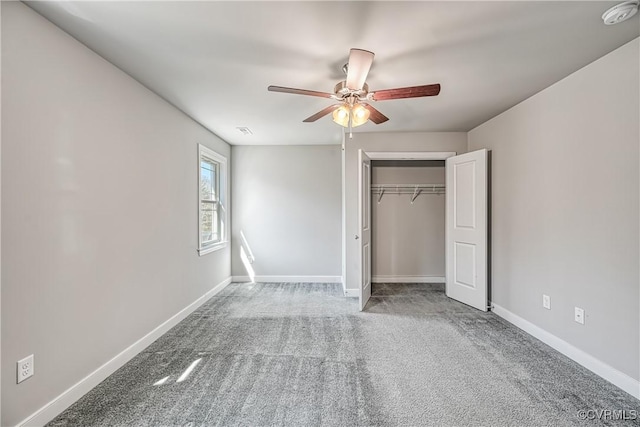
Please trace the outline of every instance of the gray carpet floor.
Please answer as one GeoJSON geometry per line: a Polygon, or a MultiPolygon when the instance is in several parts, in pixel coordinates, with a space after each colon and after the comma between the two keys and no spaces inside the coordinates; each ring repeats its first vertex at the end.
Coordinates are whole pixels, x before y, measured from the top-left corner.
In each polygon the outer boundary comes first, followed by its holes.
{"type": "Polygon", "coordinates": [[[640,402],[554,350],[490,313],[483,313],[445,297],[443,285],[376,285],[365,313],[357,311],[357,299],[344,298],[340,284],[232,284],[53,420],[49,426],[275,426],[509,426],[640,425],[640,420],[581,420],[578,411],[626,410],[627,419],[640,409],[640,402]],[[194,366],[189,375],[178,382],[189,366],[194,366]]]}

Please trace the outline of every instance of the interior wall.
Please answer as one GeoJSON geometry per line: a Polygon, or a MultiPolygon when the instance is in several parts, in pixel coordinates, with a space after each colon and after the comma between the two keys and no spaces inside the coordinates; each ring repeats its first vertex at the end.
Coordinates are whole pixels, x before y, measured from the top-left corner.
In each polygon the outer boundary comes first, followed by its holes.
{"type": "Polygon", "coordinates": [[[197,247],[198,142],[229,156],[231,147],[20,2],[2,2],[2,38],[2,178],[2,426],[11,426],[23,420],[230,276],[230,248],[199,257],[197,247]],[[32,353],[35,357],[35,376],[16,385],[16,361],[32,353]]]}
{"type": "MultiPolygon", "coordinates": [[[[425,194],[418,195],[412,203],[412,194],[394,194],[384,193],[378,202],[378,196],[374,193],[371,198],[372,244],[372,274],[374,281],[442,282],[445,275],[445,195],[425,194]]],[[[372,184],[445,184],[444,162],[437,162],[438,166],[421,166],[426,162],[399,161],[392,163],[399,166],[381,166],[379,162],[372,162],[372,184]]]]}
{"type": "Polygon", "coordinates": [[[232,146],[232,198],[234,203],[232,213],[232,271],[234,276],[245,276],[249,274],[240,256],[242,231],[255,260],[251,267],[257,276],[332,276],[338,281],[341,275],[341,201],[341,147],[337,145],[317,146],[232,146]]]}
{"type": "Polygon", "coordinates": [[[473,130],[469,134],[469,150],[488,148],[492,153],[492,299],[494,303],[538,326],[635,379],[640,379],[639,226],[639,41],[636,39],[473,130]],[[582,326],[574,321],[575,306],[585,309],[586,322],[582,326]],[[542,307],[542,294],[551,296],[551,311],[542,307]]]}
{"type": "Polygon", "coordinates": [[[352,139],[348,138],[345,141],[345,176],[344,189],[345,193],[346,251],[345,257],[346,263],[345,292],[351,296],[359,296],[360,265],[359,258],[359,241],[354,238],[360,233],[358,229],[358,150],[387,152],[400,151],[450,152],[463,153],[467,151],[467,132],[439,132],[367,133],[354,133],[352,139]]]}

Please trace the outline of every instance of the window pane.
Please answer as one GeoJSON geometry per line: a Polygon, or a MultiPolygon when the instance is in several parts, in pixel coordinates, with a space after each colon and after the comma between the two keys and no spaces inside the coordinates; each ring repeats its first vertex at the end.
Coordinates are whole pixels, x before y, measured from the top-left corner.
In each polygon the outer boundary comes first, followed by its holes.
{"type": "Polygon", "coordinates": [[[220,241],[219,224],[219,214],[218,209],[214,209],[212,215],[212,232],[213,240],[216,242],[220,241]]]}
{"type": "Polygon", "coordinates": [[[200,191],[202,200],[217,200],[217,196],[216,192],[217,188],[217,182],[216,178],[217,170],[217,164],[203,159],[201,161],[200,173],[201,175],[201,186],[200,191]]]}
{"type": "Polygon", "coordinates": [[[201,202],[201,243],[204,244],[214,243],[219,241],[219,235],[218,214],[217,209],[218,205],[217,203],[201,202]]]}

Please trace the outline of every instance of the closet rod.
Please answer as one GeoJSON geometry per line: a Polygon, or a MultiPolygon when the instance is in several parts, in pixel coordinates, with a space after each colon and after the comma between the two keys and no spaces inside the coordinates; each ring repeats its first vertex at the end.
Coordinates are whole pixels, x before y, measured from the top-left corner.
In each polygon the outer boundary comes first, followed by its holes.
{"type": "Polygon", "coordinates": [[[412,185],[404,184],[400,185],[388,184],[375,184],[371,186],[371,192],[377,192],[381,190],[388,192],[396,192],[413,193],[417,190],[418,191],[430,191],[428,190],[436,191],[440,191],[445,190],[445,184],[418,184],[412,185]]]}
{"type": "Polygon", "coordinates": [[[444,194],[445,190],[445,184],[375,184],[371,186],[371,192],[378,195],[378,204],[385,193],[392,194],[411,194],[411,202],[412,204],[420,194],[435,194],[437,195],[444,194]]]}

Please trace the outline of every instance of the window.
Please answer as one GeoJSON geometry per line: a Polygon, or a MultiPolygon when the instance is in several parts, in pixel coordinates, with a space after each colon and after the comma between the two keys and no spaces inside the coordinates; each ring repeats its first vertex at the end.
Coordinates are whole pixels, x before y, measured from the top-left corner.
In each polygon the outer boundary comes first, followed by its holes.
{"type": "Polygon", "coordinates": [[[226,204],[227,182],[227,159],[207,147],[198,145],[199,163],[199,200],[198,204],[199,214],[199,250],[200,256],[227,246],[227,215],[226,204]]]}

